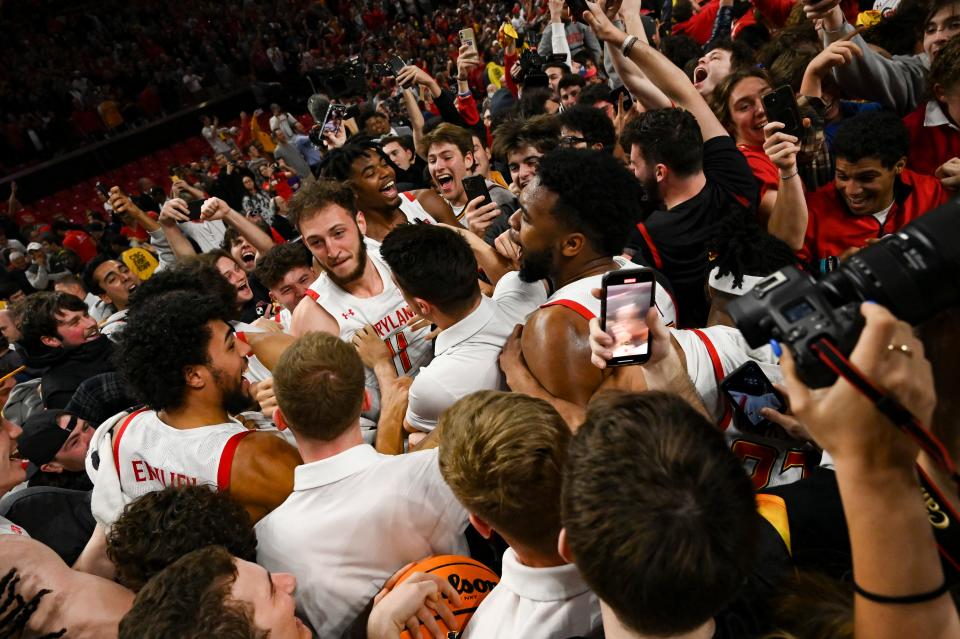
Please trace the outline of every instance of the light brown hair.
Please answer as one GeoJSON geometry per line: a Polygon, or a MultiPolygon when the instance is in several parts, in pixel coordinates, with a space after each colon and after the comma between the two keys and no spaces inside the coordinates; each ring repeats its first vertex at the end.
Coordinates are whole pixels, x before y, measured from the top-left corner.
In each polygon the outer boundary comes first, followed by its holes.
{"type": "Polygon", "coordinates": [[[285,351],[274,371],[274,388],[279,407],[291,430],[299,437],[321,441],[331,441],[343,433],[356,422],[360,414],[364,397],[365,377],[364,367],[353,346],[330,334],[315,332],[302,337],[285,351]]]}
{"type": "Polygon", "coordinates": [[[425,135],[422,142],[422,148],[428,151],[433,144],[447,143],[455,145],[460,151],[464,157],[469,153],[473,152],[473,145],[472,134],[464,128],[448,123],[442,123],[425,135]]]}
{"type": "Polygon", "coordinates": [[[439,463],[444,479],[465,508],[517,543],[545,554],[556,553],[560,525],[560,496],[563,466],[572,433],[556,410],[545,401],[520,394],[491,391],[480,391],[461,399],[443,413],[438,422],[440,433],[439,463]]]}
{"type": "Polygon", "coordinates": [[[300,189],[290,200],[288,204],[287,216],[290,223],[298,230],[301,223],[312,218],[323,209],[331,205],[337,205],[347,210],[355,218],[357,213],[356,202],[356,194],[348,184],[332,179],[319,179],[305,181],[300,189]]]}

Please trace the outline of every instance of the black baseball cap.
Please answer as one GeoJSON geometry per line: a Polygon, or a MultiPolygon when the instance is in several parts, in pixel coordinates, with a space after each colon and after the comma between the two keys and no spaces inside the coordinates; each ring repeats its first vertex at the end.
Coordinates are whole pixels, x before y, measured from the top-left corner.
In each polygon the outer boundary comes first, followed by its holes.
{"type": "MultiPolygon", "coordinates": [[[[52,461],[69,437],[76,425],[78,417],[72,415],[66,427],[61,427],[57,421],[68,412],[59,410],[45,410],[35,413],[27,418],[22,427],[22,432],[17,441],[17,448],[20,458],[28,461],[38,469],[42,466],[52,461]]],[[[34,469],[28,467],[28,475],[31,475],[34,469]]]]}

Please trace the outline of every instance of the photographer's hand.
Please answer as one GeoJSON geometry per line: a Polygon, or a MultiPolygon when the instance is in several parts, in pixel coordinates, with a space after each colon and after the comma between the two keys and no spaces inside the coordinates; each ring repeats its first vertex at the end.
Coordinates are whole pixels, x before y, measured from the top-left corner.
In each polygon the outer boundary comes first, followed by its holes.
{"type": "MultiPolygon", "coordinates": [[[[798,378],[792,353],[785,349],[781,361],[789,393],[792,410],[807,427],[816,442],[833,457],[838,466],[849,464],[857,468],[890,470],[894,468],[905,469],[912,472],[918,448],[914,442],[891,424],[872,402],[844,379],[840,379],[820,398],[798,378]]],[[[931,366],[924,356],[923,346],[909,325],[896,319],[888,310],[876,304],[864,303],[860,309],[867,323],[849,359],[873,384],[891,395],[918,420],[927,426],[930,422],[936,402],[931,366]]]]}
{"type": "Polygon", "coordinates": [[[414,65],[408,65],[402,69],[397,76],[397,80],[401,85],[406,86],[413,84],[417,84],[426,88],[434,98],[441,96],[441,89],[437,81],[426,72],[414,65]]]}

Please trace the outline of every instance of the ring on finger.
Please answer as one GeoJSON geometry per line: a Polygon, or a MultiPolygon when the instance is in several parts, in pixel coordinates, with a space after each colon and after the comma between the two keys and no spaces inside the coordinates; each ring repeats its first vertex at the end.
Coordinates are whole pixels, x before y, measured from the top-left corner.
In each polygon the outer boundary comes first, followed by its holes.
{"type": "Polygon", "coordinates": [[[887,345],[887,350],[891,352],[896,352],[901,353],[911,358],[913,351],[908,345],[904,344],[895,344],[891,343],[887,345]]]}

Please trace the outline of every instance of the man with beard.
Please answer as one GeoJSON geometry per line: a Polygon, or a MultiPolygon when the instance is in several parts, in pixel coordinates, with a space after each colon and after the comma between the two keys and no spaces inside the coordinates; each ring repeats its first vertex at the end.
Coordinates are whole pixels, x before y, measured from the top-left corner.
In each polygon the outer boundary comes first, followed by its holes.
{"type": "Polygon", "coordinates": [[[19,351],[28,367],[41,370],[41,394],[44,407],[48,409],[64,409],[83,380],[98,374],[115,370],[111,357],[113,350],[110,340],[101,334],[95,320],[89,316],[86,302],[72,295],[63,293],[39,292],[27,297],[18,314],[20,339],[17,343],[19,351]]]}
{"type": "Polygon", "coordinates": [[[242,504],[255,522],[281,503],[292,489],[294,467],[301,462],[296,450],[275,433],[254,431],[234,417],[254,405],[245,373],[250,349],[238,336],[229,322],[234,312],[221,295],[174,289],[134,301],[118,349],[121,375],[145,407],[129,414],[123,413],[103,424],[94,435],[87,461],[87,471],[94,479],[93,510],[99,524],[110,527],[126,504],[145,494],[173,485],[205,485],[229,494],[242,504]]]}
{"type": "MultiPolygon", "coordinates": [[[[416,314],[405,300],[393,279],[389,268],[376,252],[369,251],[362,234],[366,231],[365,216],[357,210],[355,194],[349,187],[333,180],[324,179],[313,183],[305,184],[290,202],[290,219],[302,234],[304,242],[324,272],[311,286],[305,298],[298,304],[293,314],[291,333],[298,337],[314,331],[330,333],[350,342],[358,331],[370,327],[387,343],[397,375],[413,377],[431,358],[431,345],[425,338],[428,328],[413,330],[410,325],[416,314]]],[[[376,375],[369,367],[366,371],[366,385],[372,405],[363,415],[374,422],[379,416],[379,391],[376,375]]]]}
{"type": "MultiPolygon", "coordinates": [[[[732,211],[745,207],[755,211],[758,199],[758,184],[743,155],[703,98],[684,73],[658,51],[645,43],[645,33],[639,19],[631,18],[625,22],[630,35],[613,25],[603,12],[596,8],[584,14],[599,38],[614,47],[626,50],[627,56],[669,98],[681,108],[649,110],[625,127],[620,142],[649,200],[662,202],[662,207],[648,215],[637,225],[627,246],[629,251],[663,272],[673,285],[677,296],[679,323],[684,328],[705,327],[709,305],[705,290],[710,267],[705,245],[714,224],[732,211]]],[[[768,231],[779,238],[781,225],[789,226],[794,220],[776,213],[769,221],[768,231]]],[[[620,11],[634,15],[625,2],[620,11]]],[[[639,14],[638,0],[629,0],[639,14]]]]}
{"type": "MultiPolygon", "coordinates": [[[[600,301],[591,295],[592,289],[600,287],[603,273],[631,265],[620,257],[630,231],[641,214],[641,189],[635,178],[610,154],[593,150],[561,149],[545,155],[540,162],[537,176],[527,188],[525,206],[511,221],[517,229],[515,240],[521,250],[520,279],[527,282],[548,279],[553,293],[544,305],[530,316],[523,330],[520,345],[522,355],[517,362],[506,357],[501,360],[512,390],[526,392],[531,388],[522,382],[527,372],[553,398],[584,407],[604,379],[598,370],[590,370],[589,320],[600,315],[600,301]],[[526,367],[512,366],[518,362],[526,367]]],[[[669,294],[663,286],[657,286],[655,304],[668,325],[673,322],[675,313],[669,294]]]]}
{"type": "Polygon", "coordinates": [[[364,216],[366,223],[365,237],[377,246],[393,228],[401,224],[412,223],[442,223],[458,225],[451,208],[430,189],[401,193],[397,189],[395,171],[387,161],[380,149],[372,139],[360,138],[352,140],[344,146],[330,151],[324,163],[323,176],[348,183],[356,195],[356,207],[364,216]]]}

